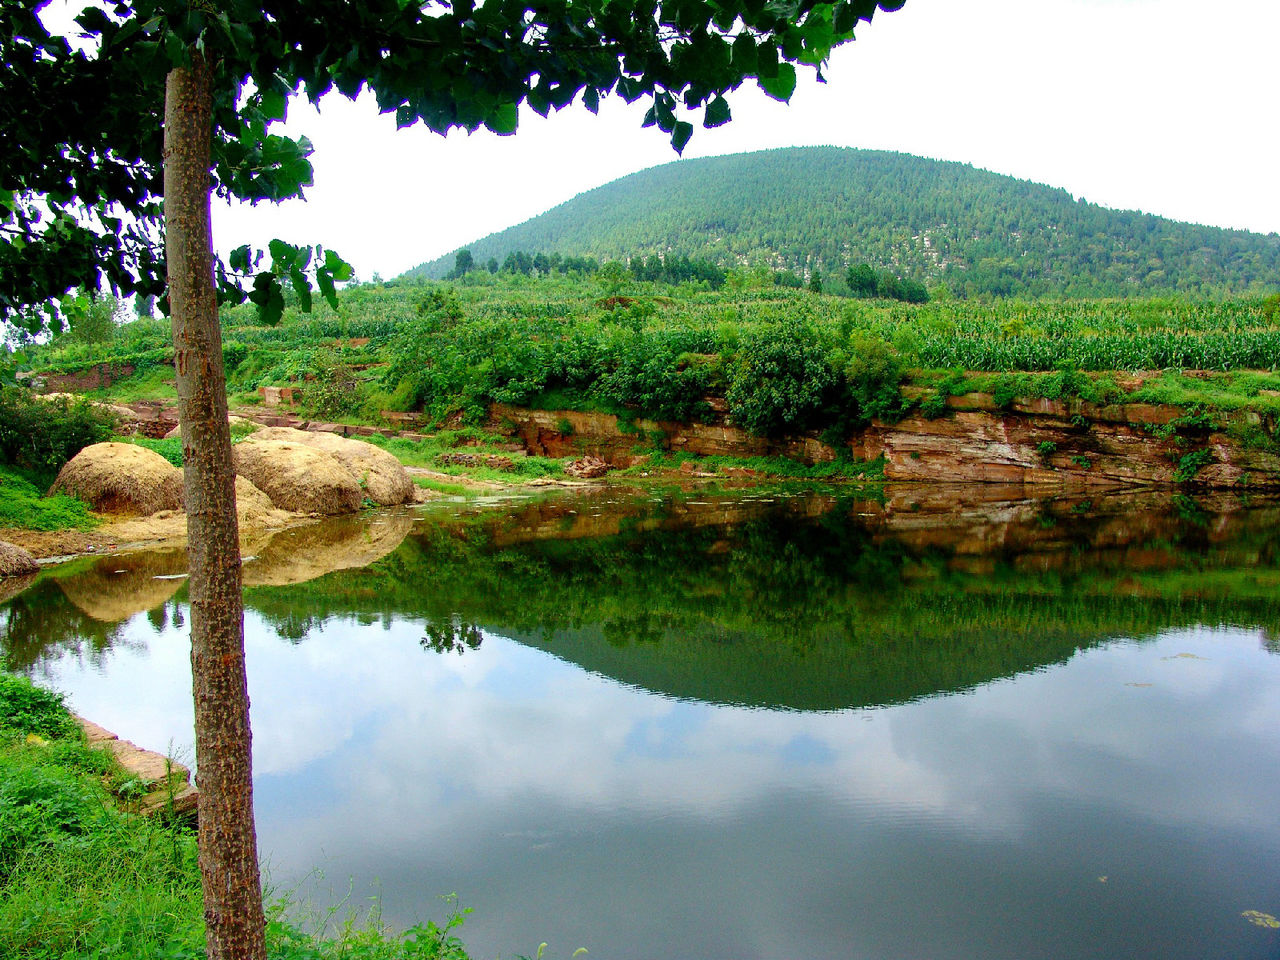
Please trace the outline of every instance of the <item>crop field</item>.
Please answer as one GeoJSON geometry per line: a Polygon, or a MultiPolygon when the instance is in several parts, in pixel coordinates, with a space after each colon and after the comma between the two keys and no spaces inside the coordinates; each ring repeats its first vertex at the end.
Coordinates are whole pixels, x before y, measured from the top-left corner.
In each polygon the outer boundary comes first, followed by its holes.
{"type": "MultiPolygon", "coordinates": [[[[944,299],[922,304],[842,298],[772,284],[755,271],[717,291],[692,283],[677,285],[595,276],[532,276],[474,273],[452,283],[410,280],[360,284],[344,291],[337,311],[323,304],[308,316],[289,306],[279,326],[262,326],[249,305],[224,310],[224,357],[232,399],[252,403],[260,386],[298,385],[308,413],[331,419],[376,420],[383,411],[424,411],[428,420],[478,422],[490,402],[591,409],[674,420],[708,419],[708,396],[724,397],[735,421],[759,433],[849,427],[876,417],[897,417],[911,409],[900,388],[904,383],[970,388],[985,375],[1045,374],[1021,381],[1061,390],[1063,370],[1075,372],[1073,392],[1108,400],[1125,371],[1166,371],[1160,397],[1169,402],[1271,410],[1280,381],[1280,297],[1222,300],[1155,299],[979,302],[944,299]],[[1220,373],[1188,381],[1184,370],[1220,373]]],[[[170,330],[162,319],[140,319],[119,326],[107,341],[79,342],[69,336],[10,358],[11,365],[66,372],[104,361],[130,362],[136,371],[109,391],[112,396],[162,395],[170,330]]]]}

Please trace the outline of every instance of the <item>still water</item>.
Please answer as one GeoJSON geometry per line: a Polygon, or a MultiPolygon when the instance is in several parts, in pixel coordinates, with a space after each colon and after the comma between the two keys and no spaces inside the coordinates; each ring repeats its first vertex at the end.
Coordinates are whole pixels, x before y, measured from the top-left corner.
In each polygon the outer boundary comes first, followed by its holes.
{"type": "MultiPolygon", "coordinates": [[[[445,915],[444,894],[474,909],[461,933],[477,958],[530,953],[546,940],[550,958],[584,947],[599,958],[950,958],[1277,957],[1280,931],[1251,923],[1243,911],[1280,915],[1280,506],[1275,501],[1157,496],[1027,501],[1019,491],[901,489],[884,497],[743,495],[601,496],[453,507],[293,531],[261,546],[244,566],[260,843],[274,884],[325,905],[350,893],[353,905],[378,895],[384,919],[397,927],[445,915]]],[[[73,708],[138,743],[190,758],[192,737],[181,554],[144,554],[53,569],[0,610],[0,645],[11,663],[67,692],[73,708]]]]}

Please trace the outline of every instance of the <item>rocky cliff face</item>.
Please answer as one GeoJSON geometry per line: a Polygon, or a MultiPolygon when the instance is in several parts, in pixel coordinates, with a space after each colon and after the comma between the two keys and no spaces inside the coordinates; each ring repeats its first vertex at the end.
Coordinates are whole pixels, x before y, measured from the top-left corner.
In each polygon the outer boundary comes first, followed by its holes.
{"type": "MultiPolygon", "coordinates": [[[[1026,399],[1001,408],[989,393],[948,397],[944,414],[933,419],[917,414],[895,423],[874,423],[847,441],[848,453],[861,460],[883,459],[887,480],[1032,484],[1068,489],[1103,489],[1142,485],[1192,484],[1212,488],[1280,487],[1280,455],[1275,452],[1275,426],[1252,413],[1204,417],[1175,406],[1131,403],[1102,406],[1077,400],[1026,399]]],[[[495,404],[491,411],[492,426],[520,438],[530,453],[556,457],[593,454],[620,468],[630,465],[648,444],[699,455],[783,456],[811,463],[836,460],[839,450],[814,434],[772,439],[754,436],[724,420],[708,425],[637,420],[621,424],[613,415],[570,411],[542,411],[495,404]]]]}

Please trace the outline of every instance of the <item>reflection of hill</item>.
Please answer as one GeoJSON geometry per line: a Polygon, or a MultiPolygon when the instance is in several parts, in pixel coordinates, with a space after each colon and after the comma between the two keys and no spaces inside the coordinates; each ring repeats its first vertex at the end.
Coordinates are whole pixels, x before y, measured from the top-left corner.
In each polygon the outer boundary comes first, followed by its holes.
{"type": "MultiPolygon", "coordinates": [[[[245,567],[247,586],[245,602],[286,639],[300,641],[331,618],[406,619],[422,623],[428,642],[476,623],[619,680],[678,697],[799,709],[824,709],[891,703],[969,686],[1063,660],[1077,649],[1116,636],[1144,636],[1174,625],[1228,622],[1259,626],[1280,636],[1280,509],[1275,502],[1221,497],[1199,501],[1159,494],[1077,500],[1023,498],[1021,490],[890,487],[883,498],[692,495],[666,503],[607,495],[539,502],[513,512],[431,514],[412,526],[407,514],[316,525],[273,540],[245,567]]],[[[173,554],[115,558],[58,571],[46,576],[8,604],[1,652],[23,667],[57,650],[110,647],[117,631],[100,620],[163,603],[182,581],[154,579],[182,566],[173,554]]]]}
{"type": "Polygon", "coordinates": [[[1274,504],[1248,511],[1232,499],[1199,505],[1160,497],[1067,501],[929,499],[938,493],[904,490],[881,502],[822,497],[748,503],[707,498],[656,508],[646,500],[611,506],[599,501],[543,502],[514,515],[425,520],[400,550],[368,568],[335,574],[299,589],[251,592],[250,603],[275,622],[313,625],[330,615],[405,616],[435,624],[475,622],[617,679],[679,697],[806,709],[889,703],[968,686],[1062,660],[1079,648],[1110,637],[1147,635],[1172,625],[1226,621],[1280,625],[1280,532],[1274,504]]]}

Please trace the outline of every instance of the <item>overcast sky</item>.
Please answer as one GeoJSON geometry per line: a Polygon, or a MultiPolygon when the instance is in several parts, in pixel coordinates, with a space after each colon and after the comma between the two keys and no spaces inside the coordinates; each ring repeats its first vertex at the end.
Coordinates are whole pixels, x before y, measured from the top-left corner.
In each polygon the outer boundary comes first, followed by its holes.
{"type": "MultiPolygon", "coordinates": [[[[900,12],[880,15],[834,55],[823,86],[806,70],[789,107],[746,87],[730,98],[735,121],[715,130],[698,129],[684,155],[695,157],[794,145],[827,144],[893,150],[961,162],[1067,189],[1094,202],[1213,225],[1280,233],[1280,130],[1276,39],[1280,36],[1280,2],[1263,0],[909,0],[900,12]]],[[[610,100],[597,118],[577,104],[545,121],[523,108],[519,132],[511,137],[456,132],[444,138],[419,128],[396,132],[392,116],[380,116],[372,102],[351,103],[333,94],[317,113],[300,99],[293,107],[289,131],[308,135],[315,144],[315,183],[305,201],[216,211],[215,242],[221,250],[274,238],[331,245],[355,265],[360,277],[391,276],[631,172],[676,159],[663,133],[639,127],[644,107],[610,100]]]]}

